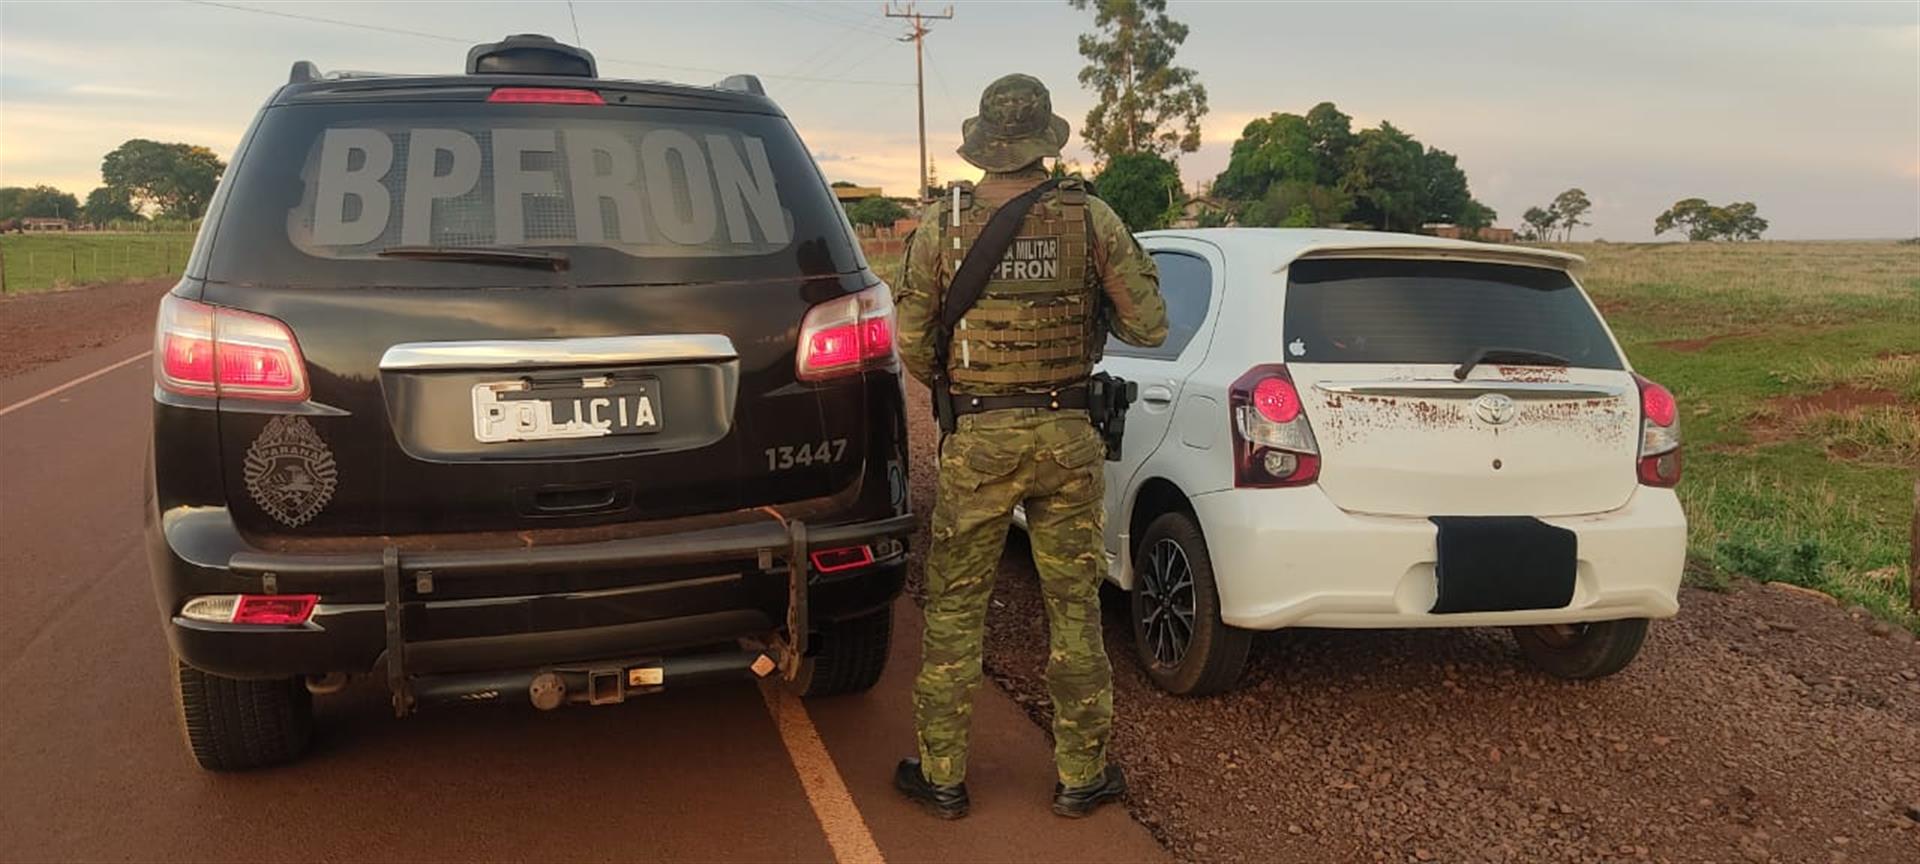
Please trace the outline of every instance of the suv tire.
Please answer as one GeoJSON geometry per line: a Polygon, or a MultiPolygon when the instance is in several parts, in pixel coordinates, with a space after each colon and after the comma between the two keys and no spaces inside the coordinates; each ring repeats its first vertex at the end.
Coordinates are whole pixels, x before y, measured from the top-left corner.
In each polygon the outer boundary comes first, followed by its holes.
{"type": "Polygon", "coordinates": [[[878,681],[886,665],[891,645],[892,609],[890,605],[871,613],[821,626],[812,634],[817,646],[812,656],[805,661],[796,686],[802,697],[826,696],[866,691],[878,681]]]}
{"type": "Polygon", "coordinates": [[[1523,654],[1533,665],[1555,677],[1568,680],[1587,680],[1605,677],[1621,670],[1635,658],[1644,642],[1650,624],[1645,618],[1619,620],[1570,625],[1549,625],[1511,628],[1523,654]]]}
{"type": "Polygon", "coordinates": [[[1248,656],[1252,632],[1223,624],[1220,618],[1218,592],[1205,539],[1192,517],[1182,512],[1170,512],[1153,519],[1139,544],[1134,564],[1135,585],[1130,594],[1130,613],[1137,658],[1157,687],[1179,695],[1204,695],[1228,690],[1238,682],[1248,656]],[[1177,650],[1171,628],[1181,628],[1190,627],[1184,650],[1177,650]]]}
{"type": "Polygon", "coordinates": [[[206,673],[176,660],[176,689],[188,743],[198,764],[206,770],[233,771],[264,767],[293,761],[306,752],[312,733],[312,697],[301,679],[238,680],[206,673]]]}

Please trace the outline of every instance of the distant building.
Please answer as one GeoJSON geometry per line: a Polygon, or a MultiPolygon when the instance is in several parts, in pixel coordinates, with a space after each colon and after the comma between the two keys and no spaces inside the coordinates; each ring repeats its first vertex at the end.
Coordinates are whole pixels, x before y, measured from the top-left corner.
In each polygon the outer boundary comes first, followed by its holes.
{"type": "Polygon", "coordinates": [[[71,220],[60,218],[28,217],[20,220],[21,229],[29,232],[40,231],[69,231],[73,228],[71,220]]]}
{"type": "Polygon", "coordinates": [[[879,187],[841,186],[835,186],[832,190],[837,200],[844,206],[864,199],[876,197],[883,197],[883,190],[879,187]]]}
{"type": "Polygon", "coordinates": [[[1430,223],[1422,226],[1422,232],[1441,238],[1474,240],[1495,243],[1511,243],[1515,241],[1515,230],[1490,226],[1476,230],[1448,223],[1430,223]]]}

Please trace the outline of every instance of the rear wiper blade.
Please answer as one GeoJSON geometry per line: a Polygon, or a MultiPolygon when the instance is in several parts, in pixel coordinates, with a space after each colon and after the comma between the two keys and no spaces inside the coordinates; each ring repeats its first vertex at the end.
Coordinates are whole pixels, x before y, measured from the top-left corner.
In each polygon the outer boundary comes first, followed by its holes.
{"type": "Polygon", "coordinates": [[[401,258],[415,260],[440,261],[521,267],[559,272],[569,269],[571,259],[564,253],[532,249],[474,246],[397,245],[385,248],[376,253],[378,257],[401,258]]]}
{"type": "Polygon", "coordinates": [[[1464,381],[1474,368],[1483,362],[1490,360],[1502,360],[1533,365],[1562,366],[1571,366],[1571,361],[1567,358],[1548,352],[1530,349],[1495,347],[1483,347],[1478,349],[1454,370],[1454,378],[1458,381],[1464,381]]]}

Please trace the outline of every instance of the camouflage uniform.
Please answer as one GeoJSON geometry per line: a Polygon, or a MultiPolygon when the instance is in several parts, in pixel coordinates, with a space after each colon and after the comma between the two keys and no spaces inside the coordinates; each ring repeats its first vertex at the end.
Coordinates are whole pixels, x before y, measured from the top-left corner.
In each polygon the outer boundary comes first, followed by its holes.
{"type": "MultiPolygon", "coordinates": [[[[1102,641],[1098,590],[1103,571],[1103,442],[1083,411],[1016,408],[962,415],[940,449],[938,493],[927,560],[923,665],[913,689],[918,745],[924,778],[937,786],[957,786],[965,776],[972,697],[982,677],[981,655],[987,607],[1013,508],[1024,503],[1050,630],[1048,681],[1054,705],[1055,759],[1061,783],[1081,787],[1103,776],[1112,710],[1110,669],[1102,641]]],[[[983,349],[968,350],[960,343],[986,330],[966,330],[973,314],[955,332],[947,362],[957,395],[1035,393],[1085,382],[1108,328],[1129,345],[1154,346],[1164,341],[1168,327],[1155,266],[1110,207],[1070,185],[1042,196],[1022,225],[1022,238],[1038,226],[1060,240],[1055,289],[1021,287],[1003,279],[1010,267],[1004,265],[986,291],[1004,314],[1046,305],[1054,317],[1022,323],[1035,338],[1001,342],[994,364],[983,349]]],[[[940,309],[947,285],[967,246],[949,198],[927,206],[908,245],[905,273],[896,289],[899,349],[909,371],[924,383],[932,376],[940,309]]],[[[961,155],[988,171],[959,220],[975,231],[999,205],[1049,178],[1039,159],[1056,154],[1066,135],[1065,122],[1052,115],[1043,86],[1027,76],[1008,76],[988,89],[981,111],[991,121],[997,91],[1011,96],[1015,113],[1042,109],[1052,126],[1040,139],[984,139],[970,119],[961,155]]]]}

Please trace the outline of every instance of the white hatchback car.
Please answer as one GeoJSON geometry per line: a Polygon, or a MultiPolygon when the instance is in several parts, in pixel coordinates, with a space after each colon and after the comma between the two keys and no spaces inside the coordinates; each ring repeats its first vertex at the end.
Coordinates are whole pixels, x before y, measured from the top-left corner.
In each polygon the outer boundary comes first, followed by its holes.
{"type": "Polygon", "coordinates": [[[1549,250],[1370,232],[1231,228],[1152,232],[1138,238],[1157,261],[1172,327],[1165,345],[1149,350],[1110,341],[1101,369],[1139,383],[1139,399],[1129,412],[1122,460],[1107,463],[1106,542],[1111,580],[1129,592],[1137,654],[1157,685],[1175,693],[1198,694],[1232,687],[1245,664],[1252,631],[1282,628],[1511,627],[1524,654],[1553,676],[1588,679],[1616,672],[1635,658],[1651,619],[1675,615],[1686,549],[1686,521],[1673,487],[1681,476],[1677,408],[1669,391],[1636,374],[1571,272],[1582,258],[1549,250]]]}

